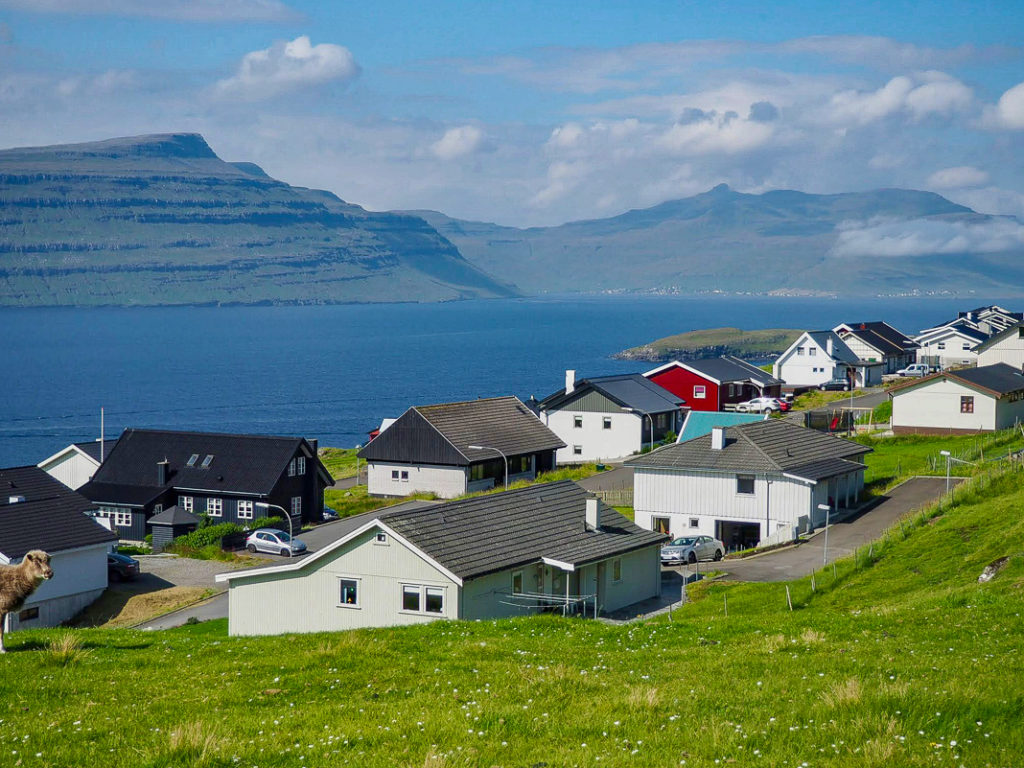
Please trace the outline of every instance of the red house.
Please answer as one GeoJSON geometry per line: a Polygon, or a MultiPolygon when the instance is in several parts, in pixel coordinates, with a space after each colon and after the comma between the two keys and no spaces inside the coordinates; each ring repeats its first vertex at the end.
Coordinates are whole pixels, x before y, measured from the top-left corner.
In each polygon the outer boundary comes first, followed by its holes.
{"type": "Polygon", "coordinates": [[[742,402],[759,396],[776,397],[780,395],[783,382],[757,367],[733,356],[724,356],[717,358],[700,359],[683,362],[673,361],[644,373],[645,377],[682,399],[689,408],[696,411],[721,411],[724,405],[742,402]]]}

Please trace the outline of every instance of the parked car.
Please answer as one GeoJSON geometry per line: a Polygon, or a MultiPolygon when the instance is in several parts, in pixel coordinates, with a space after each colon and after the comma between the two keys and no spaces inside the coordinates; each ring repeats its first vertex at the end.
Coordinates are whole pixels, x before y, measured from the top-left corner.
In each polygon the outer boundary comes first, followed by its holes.
{"type": "Polygon", "coordinates": [[[338,513],[333,509],[329,507],[326,506],[323,508],[322,519],[325,522],[339,519],[338,513]]]}
{"type": "Polygon", "coordinates": [[[834,378],[827,382],[823,383],[818,388],[823,391],[850,391],[850,384],[847,378],[834,378]]]}
{"type": "Polygon", "coordinates": [[[140,574],[140,565],[139,561],[129,556],[116,553],[107,553],[108,581],[127,581],[135,579],[140,574]]]}
{"type": "Polygon", "coordinates": [[[298,538],[290,537],[288,533],[277,529],[261,528],[252,532],[246,540],[246,548],[250,553],[263,552],[282,555],[288,557],[305,552],[307,548],[306,544],[298,538]]]}
{"type": "Polygon", "coordinates": [[[724,557],[725,547],[721,541],[708,536],[686,536],[672,540],[661,548],[661,563],[670,564],[695,563],[699,560],[711,559],[718,561],[724,557]]]}
{"type": "Polygon", "coordinates": [[[770,397],[760,397],[736,404],[736,411],[741,412],[758,412],[762,413],[781,412],[789,410],[790,405],[776,398],[770,397]]]}
{"type": "Polygon", "coordinates": [[[927,364],[919,363],[915,363],[897,371],[897,374],[902,377],[923,377],[933,372],[933,368],[927,364]]]}

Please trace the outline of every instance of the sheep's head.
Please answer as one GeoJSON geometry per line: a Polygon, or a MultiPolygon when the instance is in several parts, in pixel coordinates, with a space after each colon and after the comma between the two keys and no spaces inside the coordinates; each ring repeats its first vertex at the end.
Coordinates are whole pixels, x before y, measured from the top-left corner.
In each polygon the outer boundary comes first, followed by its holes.
{"type": "Polygon", "coordinates": [[[32,550],[26,554],[23,561],[29,573],[39,579],[47,580],[53,577],[53,571],[50,562],[51,558],[49,554],[41,550],[32,550]]]}

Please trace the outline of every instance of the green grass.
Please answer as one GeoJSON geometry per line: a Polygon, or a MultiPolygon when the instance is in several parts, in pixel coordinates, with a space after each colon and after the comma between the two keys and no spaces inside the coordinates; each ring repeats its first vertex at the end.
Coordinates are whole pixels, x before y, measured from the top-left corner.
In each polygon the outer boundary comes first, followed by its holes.
{"type": "Polygon", "coordinates": [[[356,476],[356,455],[359,449],[353,448],[344,448],[324,447],[319,450],[319,458],[327,469],[336,480],[356,476]]]}
{"type": "Polygon", "coordinates": [[[744,330],[732,327],[695,330],[658,339],[642,346],[626,350],[619,355],[636,359],[666,359],[679,355],[703,355],[711,357],[723,354],[732,354],[742,357],[756,357],[765,358],[777,356],[787,349],[803,331],[791,329],[744,330]]]}
{"type": "MultiPolygon", "coordinates": [[[[833,391],[824,391],[816,389],[812,389],[794,398],[793,405],[793,410],[813,410],[833,403],[840,407],[844,405],[843,401],[850,401],[851,392],[833,391]]],[[[856,389],[851,395],[856,397],[864,393],[856,389]]]]}
{"type": "Polygon", "coordinates": [[[81,630],[70,645],[60,629],[11,633],[0,683],[0,764],[150,768],[177,766],[429,766],[727,766],[1011,766],[1024,754],[1024,656],[1020,654],[1021,605],[1024,586],[1024,478],[1019,470],[959,488],[953,504],[921,513],[872,548],[817,574],[814,593],[807,578],[789,584],[794,610],[788,610],[785,584],[754,585],[707,580],[690,591],[694,602],[656,619],[618,627],[588,620],[540,617],[270,638],[228,638],[224,620],[162,632],[81,630]],[[976,578],[986,564],[1009,554],[1011,564],[992,581],[979,586],[976,578]]]}

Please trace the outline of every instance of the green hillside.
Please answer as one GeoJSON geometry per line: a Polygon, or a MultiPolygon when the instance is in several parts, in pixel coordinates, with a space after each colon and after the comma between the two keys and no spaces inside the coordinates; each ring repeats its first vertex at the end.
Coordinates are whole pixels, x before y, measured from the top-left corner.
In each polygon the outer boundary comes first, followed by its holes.
{"type": "Polygon", "coordinates": [[[662,338],[640,346],[631,348],[618,353],[614,357],[624,359],[652,361],[685,360],[732,355],[745,359],[766,359],[778,357],[798,338],[802,331],[793,329],[768,329],[747,331],[732,327],[695,330],[662,338]]]}
{"type": "Polygon", "coordinates": [[[693,602],[669,616],[618,627],[590,620],[541,617],[290,637],[228,639],[224,621],[164,632],[79,630],[80,648],[51,649],[63,636],[60,630],[13,633],[0,682],[0,742],[4,765],[83,766],[569,766],[763,765],[768,766],[1013,766],[1024,756],[1024,659],[1020,653],[1024,588],[1024,471],[1018,466],[1000,475],[981,475],[955,492],[955,502],[896,526],[887,538],[817,574],[814,593],[809,578],[787,584],[702,583],[690,589],[693,602]],[[1005,556],[1009,565],[987,584],[976,581],[986,565],[1005,556]]]}

